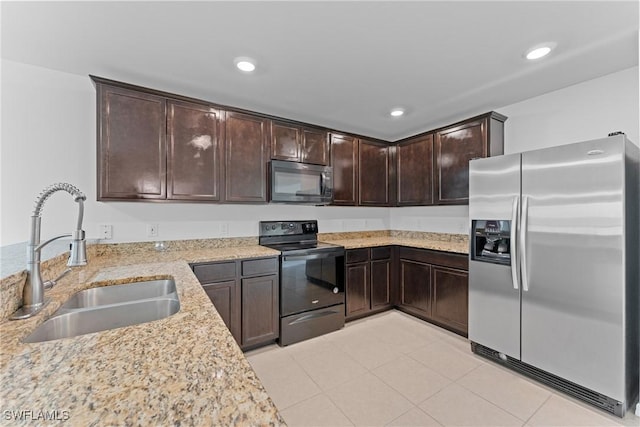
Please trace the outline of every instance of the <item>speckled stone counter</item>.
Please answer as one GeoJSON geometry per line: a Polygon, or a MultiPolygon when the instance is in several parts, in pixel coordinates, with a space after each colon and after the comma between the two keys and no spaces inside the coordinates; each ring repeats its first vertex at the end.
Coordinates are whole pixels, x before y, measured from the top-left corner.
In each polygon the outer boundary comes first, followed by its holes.
{"type": "Polygon", "coordinates": [[[213,248],[159,252],[140,250],[113,252],[107,256],[90,254],[88,265],[66,276],[47,295],[52,301],[43,311],[33,318],[21,321],[3,320],[0,324],[0,365],[2,416],[7,421],[7,411],[33,411],[21,423],[32,425],[61,424],[65,419],[68,425],[201,425],[205,426],[254,425],[285,425],[283,420],[252,369],[187,264],[193,262],[279,255],[277,251],[255,246],[213,248]],[[168,277],[175,279],[181,307],[179,312],[162,320],[65,339],[26,345],[20,341],[45,320],[73,293],[86,288],[168,277]],[[56,415],[59,421],[32,421],[45,414],[56,415]]]}
{"type": "MultiPolygon", "coordinates": [[[[56,415],[59,421],[38,420],[37,425],[68,423],[72,425],[204,425],[208,426],[249,425],[285,425],[283,420],[238,346],[192,272],[187,263],[276,256],[279,252],[257,245],[257,238],[170,241],[159,252],[153,243],[94,245],[88,248],[88,266],[75,269],[45,295],[52,300],[36,317],[21,321],[7,321],[7,317],[18,307],[27,274],[19,272],[0,280],[0,374],[2,384],[0,399],[3,411],[33,411],[21,423],[34,425],[33,419],[46,413],[56,415]],[[179,312],[162,320],[65,339],[33,344],[22,343],[22,339],[48,318],[74,293],[87,288],[170,277],[175,279],[181,307],[179,312]]],[[[399,245],[461,253],[468,252],[468,238],[463,235],[394,231],[375,231],[356,233],[329,233],[319,235],[320,240],[353,248],[390,245],[399,245]]],[[[65,267],[66,255],[61,255],[43,263],[43,276],[47,279],[57,276],[65,267]]],[[[11,413],[3,412],[2,417],[6,422],[11,413]]]]}
{"type": "Polygon", "coordinates": [[[325,242],[343,246],[347,249],[393,245],[398,245],[417,248],[451,252],[463,254],[468,254],[469,246],[468,235],[438,233],[399,231],[376,231],[372,232],[350,233],[327,233],[319,235],[319,239],[325,242]]]}

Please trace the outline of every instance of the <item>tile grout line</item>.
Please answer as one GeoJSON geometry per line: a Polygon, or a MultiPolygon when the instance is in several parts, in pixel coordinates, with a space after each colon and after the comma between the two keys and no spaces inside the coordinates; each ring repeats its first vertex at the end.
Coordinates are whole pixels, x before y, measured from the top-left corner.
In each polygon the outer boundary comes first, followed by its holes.
{"type": "Polygon", "coordinates": [[[544,401],[533,413],[524,423],[525,425],[529,423],[529,422],[541,409],[554,395],[555,394],[551,393],[549,395],[544,401]]]}
{"type": "Polygon", "coordinates": [[[335,402],[331,396],[332,395],[327,395],[327,397],[334,405],[345,417],[353,426],[356,426],[356,423],[345,413],[344,412],[339,405],[335,402]]]}
{"type": "MultiPolygon", "coordinates": [[[[460,383],[457,382],[464,378],[471,373],[482,366],[481,364],[463,376],[453,382],[465,390],[473,394],[488,403],[506,413],[514,417],[519,420],[523,421],[522,425],[526,424],[527,420],[524,420],[520,417],[509,410],[500,406],[497,404],[487,399],[483,396],[479,394],[460,383]]],[[[534,413],[539,409],[539,406],[534,413]]],[[[547,399],[550,397],[548,395],[547,399]]],[[[540,407],[545,403],[543,403],[540,407]]],[[[531,417],[527,418],[530,419],[531,417]]]]}

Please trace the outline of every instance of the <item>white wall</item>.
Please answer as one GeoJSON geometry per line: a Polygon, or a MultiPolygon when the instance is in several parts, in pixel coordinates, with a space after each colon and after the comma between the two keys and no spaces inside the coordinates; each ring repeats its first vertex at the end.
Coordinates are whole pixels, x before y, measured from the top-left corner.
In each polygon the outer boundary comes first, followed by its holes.
{"type": "MultiPolygon", "coordinates": [[[[228,223],[230,236],[257,236],[259,220],[288,219],[318,219],[321,232],[389,229],[388,208],[323,207],[280,205],[229,205],[119,202],[105,203],[96,201],[96,124],[95,90],[89,78],[10,61],[2,60],[2,73],[1,196],[1,247],[27,241],[29,232],[29,220],[37,194],[50,183],[66,181],[76,185],[87,195],[84,226],[88,237],[97,237],[99,223],[113,224],[113,242],[221,237],[221,224],[228,223]],[[149,223],[159,224],[159,238],[147,238],[145,226],[149,223]]],[[[75,224],[77,208],[70,196],[60,192],[47,201],[43,213],[42,238],[71,231],[75,224]]]]}
{"type": "Polygon", "coordinates": [[[636,144],[640,144],[639,131],[639,73],[638,66],[625,70],[503,107],[495,110],[509,117],[505,127],[505,154],[526,151],[605,137],[611,132],[624,131],[628,138],[636,144]]]}
{"type": "MultiPolygon", "coordinates": [[[[638,66],[523,101],[496,109],[496,111],[508,117],[505,126],[505,154],[526,151],[604,137],[614,131],[623,131],[631,141],[640,145],[639,128],[639,71],[638,66]]],[[[390,225],[392,229],[408,230],[437,231],[455,233],[468,233],[468,206],[463,206],[453,207],[423,207],[390,209],[390,225]]]]}

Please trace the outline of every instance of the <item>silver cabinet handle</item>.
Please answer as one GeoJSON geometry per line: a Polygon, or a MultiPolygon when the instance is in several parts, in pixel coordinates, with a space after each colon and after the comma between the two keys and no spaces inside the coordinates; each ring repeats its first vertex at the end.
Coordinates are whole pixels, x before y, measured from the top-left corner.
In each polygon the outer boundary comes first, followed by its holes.
{"type": "Polygon", "coordinates": [[[522,210],[519,241],[520,247],[520,264],[522,283],[522,287],[524,291],[529,291],[529,288],[527,270],[526,241],[528,221],[528,207],[529,201],[527,196],[523,196],[522,210]]]}
{"type": "Polygon", "coordinates": [[[518,265],[517,257],[518,259],[517,240],[518,209],[519,207],[519,196],[515,196],[512,206],[512,212],[510,234],[510,250],[511,272],[513,288],[517,290],[519,289],[519,272],[518,265]]]}

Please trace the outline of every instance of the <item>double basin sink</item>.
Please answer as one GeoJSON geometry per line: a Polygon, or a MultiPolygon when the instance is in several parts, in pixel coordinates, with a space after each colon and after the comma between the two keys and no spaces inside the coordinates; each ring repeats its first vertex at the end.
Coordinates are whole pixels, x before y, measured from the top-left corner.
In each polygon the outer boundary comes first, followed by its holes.
{"type": "Polygon", "coordinates": [[[34,343],[71,337],[159,320],[170,316],[178,312],[180,308],[180,304],[176,289],[175,282],[172,278],[162,280],[154,280],[93,288],[78,292],[72,296],[46,321],[42,324],[31,334],[24,339],[24,343],[34,343]]]}

